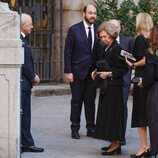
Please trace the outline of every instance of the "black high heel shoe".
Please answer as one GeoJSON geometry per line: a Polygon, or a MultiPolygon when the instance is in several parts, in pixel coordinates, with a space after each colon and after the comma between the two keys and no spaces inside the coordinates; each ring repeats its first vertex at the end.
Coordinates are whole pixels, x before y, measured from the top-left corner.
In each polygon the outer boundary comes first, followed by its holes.
{"type": "Polygon", "coordinates": [[[121,145],[119,146],[115,149],[109,152],[108,151],[102,152],[102,155],[120,155],[121,153],[121,145]]]}
{"type": "Polygon", "coordinates": [[[145,151],[138,155],[135,154],[131,155],[131,158],[138,158],[145,157],[149,157],[150,152],[151,153],[149,149],[146,151],[145,151]]]}
{"type": "Polygon", "coordinates": [[[145,152],[144,157],[148,157],[147,158],[151,157],[151,150],[149,149],[147,149],[146,154],[145,152]]]}
{"type": "Polygon", "coordinates": [[[109,149],[110,149],[111,145],[111,144],[108,146],[102,147],[101,150],[106,151],[109,149]]]}

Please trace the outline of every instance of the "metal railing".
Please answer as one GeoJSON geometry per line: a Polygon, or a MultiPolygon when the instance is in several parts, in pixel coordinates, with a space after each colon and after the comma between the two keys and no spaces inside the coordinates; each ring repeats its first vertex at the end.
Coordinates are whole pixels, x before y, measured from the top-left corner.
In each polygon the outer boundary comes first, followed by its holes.
{"type": "Polygon", "coordinates": [[[22,12],[27,13],[31,15],[33,19],[33,23],[34,27],[29,37],[30,44],[32,49],[34,58],[35,68],[41,79],[41,81],[45,82],[54,81],[62,81],[63,71],[63,62],[62,55],[63,47],[62,34],[63,30],[62,21],[62,0],[60,0],[60,26],[59,49],[57,47],[57,32],[56,34],[57,28],[57,21],[56,16],[57,18],[56,9],[56,0],[8,0],[2,0],[2,2],[6,2],[8,3],[11,10],[18,11],[20,15],[22,12]],[[60,58],[59,60],[60,64],[57,62],[58,58],[60,58]],[[56,52],[60,50],[60,53],[56,52]]]}

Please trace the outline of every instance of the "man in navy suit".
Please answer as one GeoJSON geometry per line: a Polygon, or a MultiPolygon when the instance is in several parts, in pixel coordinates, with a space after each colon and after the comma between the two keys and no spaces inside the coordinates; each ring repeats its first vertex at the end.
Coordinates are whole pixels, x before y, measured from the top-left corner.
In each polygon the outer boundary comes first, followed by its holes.
{"type": "Polygon", "coordinates": [[[22,14],[21,17],[21,39],[23,44],[24,50],[24,63],[22,66],[22,83],[21,90],[22,88],[21,97],[21,104],[22,110],[21,127],[21,140],[22,152],[42,152],[45,150],[42,148],[38,148],[34,145],[34,141],[32,137],[30,129],[31,127],[31,89],[33,85],[40,82],[40,78],[39,77],[35,72],[34,68],[34,64],[32,54],[31,49],[29,45],[28,41],[26,38],[27,35],[31,33],[32,27],[33,29],[32,19],[29,15],[25,14],[22,14]]]}
{"type": "Polygon", "coordinates": [[[80,137],[79,133],[78,132],[80,128],[80,119],[82,107],[83,102],[84,103],[85,115],[86,120],[87,136],[91,137],[92,136],[93,136],[95,124],[94,122],[95,120],[95,106],[96,90],[92,85],[93,81],[91,77],[91,73],[93,69],[94,58],[93,53],[93,48],[97,40],[95,35],[96,29],[96,25],[95,23],[97,15],[95,6],[93,5],[88,5],[84,7],[83,12],[83,21],[80,22],[70,27],[67,36],[65,46],[64,56],[65,62],[65,67],[64,71],[66,75],[66,79],[70,84],[71,91],[72,95],[71,104],[71,115],[70,113],[71,128],[72,134],[71,132],[71,137],[75,139],[79,139],[80,137]]]}
{"type": "MultiPolygon", "coordinates": [[[[121,145],[125,145],[126,143],[125,137],[127,122],[128,111],[127,104],[129,94],[130,90],[131,78],[131,74],[132,70],[129,66],[128,71],[123,77],[124,83],[123,87],[123,91],[124,107],[124,115],[125,119],[124,130],[124,140],[121,140],[121,145]]],[[[128,36],[119,35],[117,39],[118,43],[121,45],[122,49],[132,54],[133,46],[133,38],[128,36]]],[[[119,34],[121,30],[121,25],[119,20],[114,19],[110,20],[110,22],[115,25],[118,29],[119,34]]]]}

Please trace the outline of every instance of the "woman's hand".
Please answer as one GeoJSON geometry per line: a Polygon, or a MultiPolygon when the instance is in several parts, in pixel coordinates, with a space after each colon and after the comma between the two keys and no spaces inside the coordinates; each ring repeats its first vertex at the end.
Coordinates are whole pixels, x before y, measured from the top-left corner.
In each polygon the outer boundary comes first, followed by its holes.
{"type": "Polygon", "coordinates": [[[125,55],[125,60],[127,64],[131,67],[133,67],[133,63],[128,60],[126,56],[125,55]]]}
{"type": "Polygon", "coordinates": [[[143,88],[142,79],[140,76],[140,80],[138,84],[136,85],[138,86],[142,88],[143,88]]]}
{"type": "Polygon", "coordinates": [[[126,62],[129,66],[134,68],[144,66],[146,63],[146,57],[144,57],[140,60],[134,63],[132,63],[129,61],[128,60],[126,56],[125,59],[126,62]]]}
{"type": "Polygon", "coordinates": [[[97,74],[99,74],[102,79],[105,79],[112,76],[112,72],[97,72],[97,74]]]}
{"type": "Polygon", "coordinates": [[[91,74],[92,79],[95,80],[95,78],[97,74],[97,69],[95,69],[91,74]]]}

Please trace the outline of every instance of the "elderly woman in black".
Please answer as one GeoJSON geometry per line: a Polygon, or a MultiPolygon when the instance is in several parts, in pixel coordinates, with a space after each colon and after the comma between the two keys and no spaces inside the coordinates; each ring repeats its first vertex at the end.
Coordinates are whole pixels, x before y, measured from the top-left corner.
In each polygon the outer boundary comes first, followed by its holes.
{"type": "Polygon", "coordinates": [[[96,76],[100,75],[99,76],[102,80],[106,80],[108,83],[106,89],[106,91],[101,89],[100,92],[99,102],[98,109],[96,124],[96,127],[94,137],[96,138],[110,141],[111,143],[108,147],[104,147],[101,149],[105,151],[101,154],[104,155],[108,155],[121,154],[121,147],[119,141],[123,139],[124,120],[123,101],[123,75],[128,71],[127,66],[125,62],[119,58],[120,56],[121,48],[119,44],[117,43],[116,39],[118,35],[118,33],[117,29],[112,23],[108,22],[104,22],[98,27],[97,32],[98,37],[104,45],[105,46],[99,44],[96,46],[100,49],[99,50],[96,55],[99,60],[105,60],[108,65],[108,70],[99,72],[96,70],[92,72],[92,77],[95,81],[96,76]]]}

